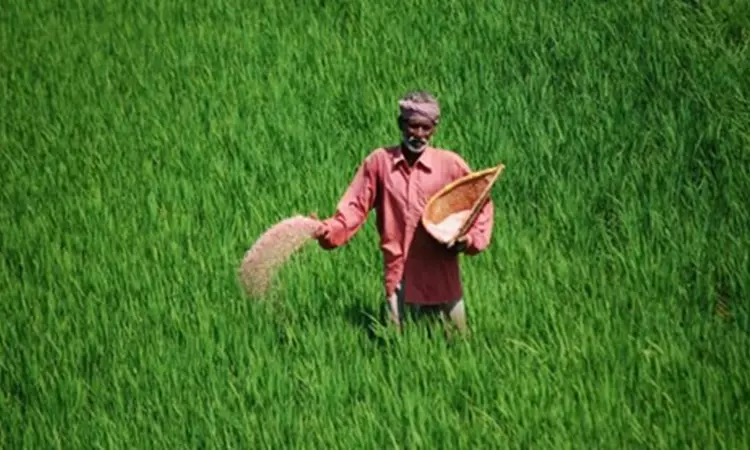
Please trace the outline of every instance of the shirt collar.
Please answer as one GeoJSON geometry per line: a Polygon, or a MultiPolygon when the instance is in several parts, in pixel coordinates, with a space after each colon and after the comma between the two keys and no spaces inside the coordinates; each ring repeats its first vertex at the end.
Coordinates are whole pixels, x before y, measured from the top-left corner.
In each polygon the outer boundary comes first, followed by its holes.
{"type": "MultiPolygon", "coordinates": [[[[432,171],[434,164],[434,150],[431,146],[427,146],[421,155],[416,162],[414,166],[420,166],[430,172],[432,171]]],[[[393,160],[392,159],[393,164],[392,167],[395,168],[401,163],[407,164],[401,149],[400,145],[392,148],[393,160]]]]}

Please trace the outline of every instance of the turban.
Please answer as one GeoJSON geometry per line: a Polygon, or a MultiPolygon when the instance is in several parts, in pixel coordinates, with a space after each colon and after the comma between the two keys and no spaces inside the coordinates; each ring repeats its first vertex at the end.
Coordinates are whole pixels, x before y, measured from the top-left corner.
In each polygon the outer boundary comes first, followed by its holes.
{"type": "Polygon", "coordinates": [[[429,102],[418,102],[410,100],[399,100],[399,105],[401,116],[404,120],[408,120],[412,117],[417,116],[422,116],[436,124],[439,122],[440,114],[440,109],[438,103],[433,101],[429,102]]]}

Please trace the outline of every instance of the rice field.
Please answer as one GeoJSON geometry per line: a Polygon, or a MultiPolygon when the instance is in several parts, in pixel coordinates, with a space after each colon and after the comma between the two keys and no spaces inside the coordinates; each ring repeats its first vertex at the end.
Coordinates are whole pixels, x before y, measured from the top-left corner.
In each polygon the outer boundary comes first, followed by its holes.
{"type": "Polygon", "coordinates": [[[750,3],[743,1],[477,1],[289,2],[220,0],[216,2],[5,0],[0,10],[0,439],[2,449],[115,449],[648,448],[742,449],[750,446],[750,3]],[[459,152],[476,171],[502,162],[507,167],[491,194],[496,208],[492,245],[482,254],[461,260],[472,338],[448,342],[432,323],[414,323],[399,337],[377,321],[382,306],[381,261],[373,217],[348,245],[331,253],[309,244],[284,267],[267,299],[247,299],[238,288],[235,271],[245,251],[270,225],[295,214],[330,215],[361,161],[373,148],[398,142],[396,99],[410,89],[430,89],[441,102],[444,117],[433,144],[459,152]]]}

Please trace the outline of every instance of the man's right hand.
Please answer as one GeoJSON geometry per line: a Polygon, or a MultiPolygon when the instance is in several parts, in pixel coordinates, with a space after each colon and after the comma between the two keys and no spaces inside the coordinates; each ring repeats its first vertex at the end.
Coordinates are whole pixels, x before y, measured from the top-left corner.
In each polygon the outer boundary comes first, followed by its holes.
{"type": "Polygon", "coordinates": [[[321,223],[313,234],[314,239],[318,239],[322,237],[326,234],[326,229],[325,224],[321,223]]]}
{"type": "Polygon", "coordinates": [[[318,218],[316,213],[312,212],[309,216],[309,218],[311,218],[319,222],[318,228],[317,228],[313,234],[313,239],[318,239],[326,234],[326,227],[324,223],[318,218]]]}

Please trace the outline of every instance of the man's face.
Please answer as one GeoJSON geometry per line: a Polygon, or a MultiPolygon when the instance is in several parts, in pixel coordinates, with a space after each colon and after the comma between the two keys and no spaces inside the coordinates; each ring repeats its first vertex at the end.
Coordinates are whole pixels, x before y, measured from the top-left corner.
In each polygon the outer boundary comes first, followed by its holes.
{"type": "Polygon", "coordinates": [[[433,122],[426,118],[419,116],[411,117],[407,120],[400,118],[399,122],[403,137],[404,142],[411,151],[418,153],[424,150],[424,149],[433,135],[435,130],[433,122]]]}

